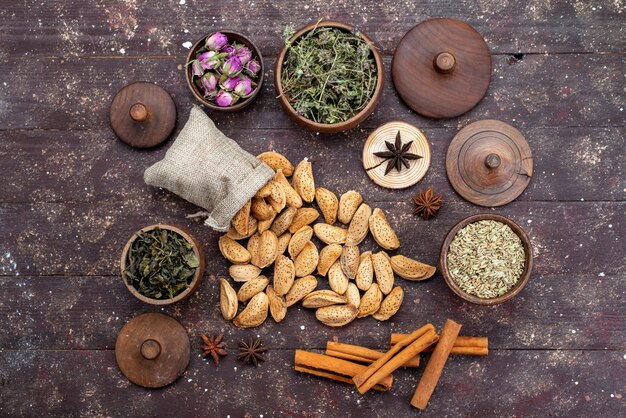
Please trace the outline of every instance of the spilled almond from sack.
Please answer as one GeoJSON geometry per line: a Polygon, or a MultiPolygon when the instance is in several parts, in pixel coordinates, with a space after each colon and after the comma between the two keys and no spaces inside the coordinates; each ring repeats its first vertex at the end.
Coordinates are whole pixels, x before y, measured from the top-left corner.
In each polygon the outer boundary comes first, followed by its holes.
{"type": "Polygon", "coordinates": [[[397,255],[390,258],[391,266],[394,272],[401,277],[407,280],[414,281],[419,281],[427,279],[433,276],[436,271],[436,267],[428,265],[402,255],[397,255]]]}
{"type": "Polygon", "coordinates": [[[361,194],[353,190],[352,190],[345,193],[340,197],[338,209],[337,217],[340,222],[344,224],[349,224],[354,214],[363,201],[361,194]]]}
{"type": "Polygon", "coordinates": [[[251,200],[248,200],[244,206],[237,212],[231,221],[231,224],[239,235],[245,236],[248,232],[249,228],[249,220],[251,209],[251,200]]]}
{"type": "Polygon", "coordinates": [[[279,236],[286,232],[291,224],[296,214],[298,209],[292,207],[288,207],[276,218],[272,225],[270,229],[273,232],[278,236],[279,236]]]}
{"type": "Polygon", "coordinates": [[[317,273],[322,276],[326,276],[327,273],[331,266],[338,260],[341,255],[342,251],[342,246],[338,244],[331,244],[326,246],[320,251],[318,264],[317,269],[317,273]]]}
{"type": "Polygon", "coordinates": [[[347,302],[347,298],[331,290],[319,290],[309,293],[302,301],[302,306],[306,308],[317,308],[339,304],[344,304],[347,302]]]}
{"type": "Polygon", "coordinates": [[[266,288],[266,293],[268,297],[269,303],[269,310],[271,315],[275,322],[279,323],[285,318],[287,311],[287,307],[283,296],[278,295],[271,285],[266,288]]]}
{"type": "Polygon", "coordinates": [[[236,292],[228,282],[228,281],[222,278],[220,280],[220,307],[222,315],[226,320],[230,321],[236,316],[238,307],[238,300],[236,292]]]}
{"type": "Polygon", "coordinates": [[[249,301],[252,297],[261,292],[265,290],[269,283],[269,280],[264,276],[260,276],[244,283],[241,287],[237,293],[237,298],[239,301],[244,303],[249,301]]]}
{"type": "Polygon", "coordinates": [[[278,240],[277,236],[273,232],[268,230],[261,234],[258,249],[258,259],[259,263],[257,267],[264,268],[272,264],[276,258],[278,253],[278,240]]]}
{"type": "Polygon", "coordinates": [[[383,294],[379,288],[378,283],[373,283],[365,294],[362,296],[358,310],[358,316],[359,318],[374,314],[380,307],[383,298],[383,294]]]}
{"type": "Polygon", "coordinates": [[[319,213],[316,209],[312,208],[299,208],[296,213],[289,228],[290,233],[294,233],[304,226],[309,225],[319,217],[319,213]]]}
{"type": "Polygon", "coordinates": [[[279,153],[273,151],[269,151],[258,155],[257,158],[261,161],[266,164],[275,171],[282,170],[285,176],[289,177],[293,174],[294,168],[290,161],[286,157],[279,153]]]}
{"type": "Polygon", "coordinates": [[[291,306],[299,301],[305,297],[305,296],[314,291],[317,286],[317,280],[314,276],[310,275],[295,280],[290,290],[285,296],[285,300],[287,307],[291,306]]]}
{"type": "Polygon", "coordinates": [[[257,278],[261,273],[261,269],[255,265],[249,264],[244,264],[240,265],[234,264],[229,267],[229,273],[233,280],[237,282],[246,282],[253,279],[257,278]]]}
{"type": "Polygon", "coordinates": [[[251,205],[251,212],[254,217],[258,220],[268,220],[272,218],[276,213],[276,212],[268,202],[263,198],[253,197],[251,205]]]}
{"type": "Polygon", "coordinates": [[[346,291],[349,283],[349,279],[344,273],[342,269],[340,261],[338,260],[331,266],[328,272],[328,278],[331,289],[335,292],[339,294],[344,294],[346,291]]]}
{"type": "Polygon", "coordinates": [[[274,279],[273,283],[275,292],[280,296],[284,296],[290,290],[295,278],[295,267],[293,261],[284,255],[278,255],[274,265],[274,279]]]}
{"type": "Polygon", "coordinates": [[[315,191],[315,199],[317,204],[321,211],[326,223],[330,225],[334,224],[337,219],[337,214],[339,203],[338,199],[335,194],[331,191],[325,188],[317,187],[315,191]]]}
{"type": "Polygon", "coordinates": [[[382,302],[380,307],[377,312],[373,314],[374,318],[380,321],[385,321],[389,319],[394,315],[395,315],[400,308],[402,304],[404,295],[404,291],[401,287],[397,286],[388,294],[382,302]]]}
{"type": "Polygon", "coordinates": [[[219,238],[218,244],[220,251],[224,257],[229,261],[234,264],[246,264],[251,260],[251,255],[248,250],[236,241],[232,239],[225,235],[224,235],[219,238]]]}
{"type": "Polygon", "coordinates": [[[388,255],[383,251],[381,251],[372,255],[372,263],[376,279],[382,293],[387,294],[392,290],[394,283],[394,273],[388,255]]]}
{"type": "Polygon", "coordinates": [[[254,217],[250,215],[248,219],[248,232],[245,234],[241,234],[231,225],[226,235],[230,238],[234,240],[240,240],[248,238],[257,232],[258,226],[258,221],[254,217]]]}
{"type": "Polygon", "coordinates": [[[387,250],[394,250],[400,247],[400,243],[395,233],[388,222],[383,211],[378,208],[375,208],[369,220],[369,225],[372,235],[377,243],[383,248],[387,250]]]}
{"type": "Polygon", "coordinates": [[[370,250],[361,254],[356,276],[355,281],[357,286],[360,290],[367,291],[370,287],[373,281],[374,273],[372,262],[372,254],[370,250]]]}
{"type": "Polygon", "coordinates": [[[248,303],[244,310],[232,321],[234,325],[240,328],[249,328],[258,326],[262,324],[268,316],[269,302],[268,296],[263,292],[256,294],[248,303]]]}
{"type": "Polygon", "coordinates": [[[346,245],[359,245],[364,240],[368,233],[369,229],[369,219],[372,213],[371,208],[367,204],[363,203],[359,207],[355,213],[349,225],[346,240],[346,245]]]}
{"type": "Polygon", "coordinates": [[[278,237],[278,254],[284,254],[291,240],[292,235],[290,232],[286,232],[284,233],[278,237]]]}
{"type": "Polygon", "coordinates": [[[293,187],[301,197],[303,201],[310,203],[315,199],[315,187],[312,169],[312,165],[309,161],[303,160],[297,165],[293,174],[292,183],[293,187]]]}
{"type": "Polygon", "coordinates": [[[319,308],[316,312],[316,318],[325,325],[333,327],[340,327],[346,325],[354,320],[357,316],[358,311],[356,307],[348,304],[343,305],[335,305],[319,308]]]}
{"type": "Polygon", "coordinates": [[[348,230],[340,227],[331,225],[326,223],[318,223],[313,226],[314,232],[318,239],[319,239],[326,244],[343,244],[346,242],[346,238],[348,230]]]}
{"type": "Polygon", "coordinates": [[[250,237],[247,243],[247,250],[251,256],[250,261],[254,266],[260,267],[259,256],[259,248],[261,235],[258,231],[250,237]]]}
{"type": "Polygon", "coordinates": [[[360,251],[358,246],[353,246],[345,245],[343,248],[340,260],[342,269],[345,275],[350,279],[355,279],[356,275],[360,262],[360,251]]]}
{"type": "Polygon", "coordinates": [[[295,267],[295,273],[296,277],[303,277],[309,275],[314,272],[318,264],[319,260],[319,256],[318,251],[314,243],[310,241],[305,244],[305,245],[296,258],[294,263],[295,267]]]}
{"type": "Polygon", "coordinates": [[[357,308],[359,307],[360,303],[360,293],[358,288],[355,283],[351,282],[349,282],[348,287],[344,295],[347,299],[347,303],[357,308]]]}
{"type": "Polygon", "coordinates": [[[302,199],[300,196],[287,180],[281,169],[278,169],[276,173],[274,180],[281,184],[285,193],[286,205],[292,207],[300,208],[303,204],[302,199]]]}
{"type": "Polygon", "coordinates": [[[310,241],[313,235],[313,228],[307,225],[294,232],[289,243],[288,248],[288,252],[290,257],[294,260],[304,247],[306,243],[310,241]]]}

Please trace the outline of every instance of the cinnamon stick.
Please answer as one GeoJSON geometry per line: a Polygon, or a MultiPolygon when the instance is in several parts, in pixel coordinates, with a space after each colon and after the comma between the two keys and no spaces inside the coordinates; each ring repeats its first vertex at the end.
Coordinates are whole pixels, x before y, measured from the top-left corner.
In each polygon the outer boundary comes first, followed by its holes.
{"type": "Polygon", "coordinates": [[[362,373],[354,377],[354,382],[357,388],[360,386],[396,354],[401,351],[404,347],[409,345],[425,334],[430,331],[434,332],[434,328],[432,324],[427,324],[408,335],[381,357],[375,361],[362,373]]]}
{"type": "MultiPolygon", "coordinates": [[[[380,381],[388,376],[408,360],[418,354],[434,342],[439,339],[434,329],[429,329],[426,333],[414,341],[403,350],[385,362],[377,365],[377,368],[371,368],[378,362],[386,357],[382,357],[369,367],[376,371],[368,377],[362,384],[357,386],[357,391],[361,394],[365,393],[380,381]]],[[[361,380],[363,375],[367,375],[369,371],[367,369],[366,372],[357,376],[353,379],[356,384],[357,378],[361,380]]],[[[394,348],[402,344],[400,341],[394,348]]]]}
{"type": "MultiPolygon", "coordinates": [[[[457,336],[456,341],[455,339],[454,347],[475,347],[488,348],[488,337],[461,336],[457,336]]],[[[409,334],[404,334],[392,333],[390,340],[390,345],[395,345],[409,334]]]]}
{"type": "MultiPolygon", "coordinates": [[[[359,346],[337,342],[327,341],[325,354],[330,356],[358,362],[370,364],[384,355],[385,353],[359,346]]],[[[408,360],[403,366],[406,367],[419,367],[419,355],[408,360]]]]}
{"type": "Polygon", "coordinates": [[[411,401],[411,405],[422,410],[425,409],[440,377],[448,357],[461,328],[460,324],[448,319],[445,324],[442,331],[438,342],[431,356],[414,394],[411,401]]]}
{"type": "MultiPolygon", "coordinates": [[[[294,369],[301,372],[319,376],[346,383],[353,384],[352,378],[365,370],[367,366],[328,356],[316,353],[309,352],[302,350],[296,350],[294,358],[294,369]]],[[[393,376],[388,376],[384,379],[379,381],[373,388],[380,391],[387,391],[391,389],[393,381],[393,376]]]]}

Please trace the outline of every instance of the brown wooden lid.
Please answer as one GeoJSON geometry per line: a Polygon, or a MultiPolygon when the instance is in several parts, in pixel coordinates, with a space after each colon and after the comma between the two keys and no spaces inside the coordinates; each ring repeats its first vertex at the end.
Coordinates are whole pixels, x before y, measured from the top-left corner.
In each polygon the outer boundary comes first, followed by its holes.
{"type": "Polygon", "coordinates": [[[414,185],[422,179],[428,170],[431,162],[431,151],[429,142],[422,132],[414,126],[402,121],[392,121],[382,125],[370,134],[364,145],[362,157],[363,165],[369,177],[380,186],[392,189],[400,189],[414,185]],[[385,141],[393,143],[399,131],[403,145],[413,140],[409,151],[422,157],[421,159],[409,161],[409,169],[404,168],[399,172],[394,169],[385,175],[386,163],[380,165],[376,168],[368,169],[381,163],[382,159],[372,153],[387,150],[385,141]]]}
{"type": "Polygon", "coordinates": [[[392,63],[392,77],[396,90],[405,103],[418,114],[434,118],[451,118],[469,111],[484,97],[491,79],[492,63],[489,49],[481,35],[472,27],[466,23],[455,19],[445,18],[438,18],[425,21],[417,25],[407,32],[396,49],[392,63]]]}
{"type": "Polygon", "coordinates": [[[170,136],[176,125],[176,106],[170,94],[159,86],[152,83],[142,82],[135,82],[124,87],[117,93],[113,99],[110,110],[110,124],[117,136],[128,145],[138,148],[148,148],[156,146],[163,142],[170,136]]]}
{"type": "Polygon", "coordinates": [[[186,331],[181,324],[170,316],[160,313],[147,313],[135,317],[122,328],[116,342],[115,353],[118,365],[123,374],[133,383],[143,387],[154,388],[165,386],[173,382],[183,374],[189,362],[190,352],[190,342],[186,331]]]}
{"type": "Polygon", "coordinates": [[[500,206],[512,201],[524,191],[531,179],[533,171],[533,161],[529,144],[518,130],[503,122],[495,120],[483,120],[471,124],[460,130],[452,141],[448,149],[446,160],[446,167],[448,178],[457,193],[467,200],[477,205],[489,207],[500,206]]]}

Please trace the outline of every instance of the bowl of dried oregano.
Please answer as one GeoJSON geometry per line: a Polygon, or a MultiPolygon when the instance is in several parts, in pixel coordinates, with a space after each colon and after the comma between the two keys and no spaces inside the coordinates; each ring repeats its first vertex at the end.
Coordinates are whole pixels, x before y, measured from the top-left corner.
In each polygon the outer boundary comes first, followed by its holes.
{"type": "Polygon", "coordinates": [[[442,245],[440,257],[440,269],[447,284],[453,292],[467,301],[482,305],[493,305],[505,302],[519,293],[526,284],[530,276],[533,262],[531,242],[521,227],[507,217],[494,214],[477,214],[464,219],[455,225],[448,233],[442,245]]]}

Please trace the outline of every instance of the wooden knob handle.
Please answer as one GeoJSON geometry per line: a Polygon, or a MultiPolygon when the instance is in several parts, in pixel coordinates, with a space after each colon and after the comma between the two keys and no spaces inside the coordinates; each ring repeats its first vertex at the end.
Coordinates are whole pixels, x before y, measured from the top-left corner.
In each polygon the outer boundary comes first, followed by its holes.
{"type": "Polygon", "coordinates": [[[442,74],[447,74],[453,71],[456,64],[456,60],[453,54],[448,52],[442,52],[437,54],[433,60],[433,65],[436,71],[442,74]]]}
{"type": "Polygon", "coordinates": [[[134,103],[136,104],[132,105],[129,112],[132,119],[138,122],[141,122],[146,120],[148,116],[148,110],[146,106],[142,103],[134,103]]]}
{"type": "Polygon", "coordinates": [[[161,346],[157,341],[152,339],[147,339],[149,340],[144,341],[141,347],[141,353],[144,358],[148,360],[152,360],[156,358],[160,355],[161,350],[161,346]]]}
{"type": "Polygon", "coordinates": [[[499,155],[492,153],[487,156],[485,160],[485,166],[489,168],[490,169],[495,169],[499,167],[501,163],[501,159],[500,159],[499,155]]]}

